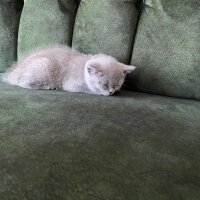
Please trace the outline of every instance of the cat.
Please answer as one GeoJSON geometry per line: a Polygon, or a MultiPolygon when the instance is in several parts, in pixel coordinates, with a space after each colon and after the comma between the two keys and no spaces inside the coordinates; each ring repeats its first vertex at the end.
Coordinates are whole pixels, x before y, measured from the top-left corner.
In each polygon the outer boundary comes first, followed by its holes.
{"type": "Polygon", "coordinates": [[[89,55],[81,53],[66,46],[57,46],[49,48],[41,49],[30,54],[26,56],[11,67],[3,76],[3,80],[8,83],[30,89],[53,89],[64,90],[74,92],[79,92],[99,95],[103,95],[108,96],[113,94],[117,91],[121,89],[127,74],[132,72],[135,68],[134,66],[125,65],[125,64],[118,62],[115,58],[108,55],[102,54],[89,55]]]}

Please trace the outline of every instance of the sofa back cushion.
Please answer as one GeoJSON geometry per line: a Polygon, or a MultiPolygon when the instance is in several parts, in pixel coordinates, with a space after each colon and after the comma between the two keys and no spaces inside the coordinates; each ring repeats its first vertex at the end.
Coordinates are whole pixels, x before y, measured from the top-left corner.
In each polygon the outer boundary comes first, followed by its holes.
{"type": "Polygon", "coordinates": [[[78,5],[78,0],[30,0],[24,2],[24,6],[21,18],[20,25],[18,41],[18,53],[19,57],[26,53],[28,51],[35,48],[40,47],[50,46],[56,44],[66,44],[71,45],[72,34],[75,17],[76,10],[78,5]]]}
{"type": "Polygon", "coordinates": [[[115,56],[118,60],[125,63],[129,63],[130,61],[132,51],[133,41],[136,25],[137,18],[136,1],[138,0],[86,0],[82,0],[78,9],[74,30],[72,45],[74,48],[86,53],[103,53],[115,56]]]}
{"type": "Polygon", "coordinates": [[[17,36],[19,23],[21,11],[23,6],[23,0],[0,0],[0,73],[5,71],[7,67],[8,69],[12,63],[16,60],[17,53],[16,48],[17,50],[17,36]]]}
{"type": "Polygon", "coordinates": [[[180,97],[196,99],[200,100],[200,0],[145,0],[145,8],[140,19],[133,51],[132,63],[138,67],[133,74],[129,77],[128,84],[130,88],[139,91],[158,94],[180,97]]]}

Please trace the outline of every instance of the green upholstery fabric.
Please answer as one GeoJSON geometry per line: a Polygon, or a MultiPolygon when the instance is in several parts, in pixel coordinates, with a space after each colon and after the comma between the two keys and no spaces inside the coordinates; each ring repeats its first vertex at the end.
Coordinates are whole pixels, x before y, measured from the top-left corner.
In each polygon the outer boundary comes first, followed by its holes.
{"type": "Polygon", "coordinates": [[[23,0],[1,0],[0,3],[0,73],[5,71],[6,69],[10,67],[13,62],[16,61],[17,51],[17,35],[19,23],[19,20],[23,4],[23,0]]]}
{"type": "Polygon", "coordinates": [[[179,199],[198,200],[200,195],[200,153],[199,149],[200,133],[200,102],[124,91],[114,97],[107,97],[56,91],[37,91],[27,90],[0,82],[0,193],[0,200],[20,200],[24,199],[33,200],[71,200],[93,200],[97,199],[118,200],[164,200],[179,199]]]}
{"type": "Polygon", "coordinates": [[[130,61],[132,50],[134,34],[137,18],[137,11],[135,6],[136,0],[85,0],[81,2],[78,10],[76,19],[75,23],[73,39],[72,45],[74,48],[87,53],[103,53],[115,56],[120,61],[125,63],[129,63],[130,61]]]}
{"type": "Polygon", "coordinates": [[[200,100],[200,22],[200,0],[145,0],[145,8],[140,20],[133,52],[132,63],[138,67],[136,71],[130,76],[129,84],[130,88],[140,91],[165,95],[195,99],[200,100]]]}
{"type": "MultiPolygon", "coordinates": [[[[200,101],[166,97],[129,91],[122,91],[117,95],[109,97],[90,95],[58,91],[27,90],[1,82],[0,76],[0,200],[199,200],[200,192],[200,101]]],[[[17,34],[20,12],[23,5],[22,0],[0,0],[0,72],[4,71],[16,58],[18,45],[18,53],[19,57],[31,49],[57,43],[68,44],[86,53],[106,53],[114,56],[123,62],[128,63],[133,56],[131,63],[139,67],[129,78],[127,84],[131,89],[167,95],[200,99],[200,73],[199,18],[200,2],[196,0],[146,0],[145,9],[140,19],[132,56],[132,49],[137,18],[136,0],[82,0],[75,20],[75,14],[80,0],[25,0],[20,26],[19,35],[17,45],[17,34]]]]}
{"type": "Polygon", "coordinates": [[[40,47],[49,46],[55,44],[66,44],[70,45],[71,44],[73,28],[75,17],[76,9],[78,5],[78,1],[72,0],[26,0],[24,6],[21,18],[19,34],[18,43],[18,51],[19,57],[28,51],[35,48],[40,47]]]}

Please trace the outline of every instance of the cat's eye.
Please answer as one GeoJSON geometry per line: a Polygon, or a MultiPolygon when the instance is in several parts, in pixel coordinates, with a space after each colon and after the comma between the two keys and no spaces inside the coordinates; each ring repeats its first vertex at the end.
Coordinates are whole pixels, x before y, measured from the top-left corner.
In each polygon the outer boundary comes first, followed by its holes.
{"type": "Polygon", "coordinates": [[[113,88],[119,88],[121,86],[119,85],[114,85],[113,88]]]}
{"type": "Polygon", "coordinates": [[[104,86],[105,91],[107,88],[108,90],[108,85],[106,83],[104,86]]]}

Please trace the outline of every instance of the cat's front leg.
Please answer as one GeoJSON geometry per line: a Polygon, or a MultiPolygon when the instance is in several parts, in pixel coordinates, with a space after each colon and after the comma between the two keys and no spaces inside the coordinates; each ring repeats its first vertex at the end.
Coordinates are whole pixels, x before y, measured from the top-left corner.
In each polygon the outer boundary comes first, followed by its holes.
{"type": "Polygon", "coordinates": [[[87,86],[83,84],[77,83],[75,83],[65,82],[63,85],[62,89],[66,91],[81,93],[93,94],[97,94],[87,88],[87,86]]]}

